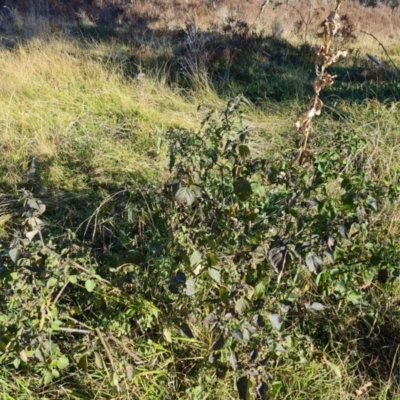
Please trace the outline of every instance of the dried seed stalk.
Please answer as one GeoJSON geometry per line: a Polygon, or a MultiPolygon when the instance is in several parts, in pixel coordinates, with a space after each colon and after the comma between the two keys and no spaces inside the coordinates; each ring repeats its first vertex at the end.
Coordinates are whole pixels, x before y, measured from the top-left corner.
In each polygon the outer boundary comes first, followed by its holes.
{"type": "Polygon", "coordinates": [[[333,85],[336,76],[326,72],[326,68],[335,63],[342,57],[347,56],[347,51],[337,51],[336,54],[331,54],[330,49],[332,43],[337,32],[340,27],[339,20],[339,8],[344,0],[336,0],[336,7],[323,22],[321,25],[324,29],[323,36],[323,44],[316,49],[315,71],[316,75],[313,86],[314,90],[314,95],[312,96],[308,110],[303,117],[298,115],[295,125],[297,130],[303,137],[303,139],[297,156],[293,163],[297,163],[302,164],[304,161],[308,152],[307,147],[308,140],[311,128],[311,124],[312,118],[316,115],[320,115],[323,103],[319,96],[322,88],[333,85]]]}

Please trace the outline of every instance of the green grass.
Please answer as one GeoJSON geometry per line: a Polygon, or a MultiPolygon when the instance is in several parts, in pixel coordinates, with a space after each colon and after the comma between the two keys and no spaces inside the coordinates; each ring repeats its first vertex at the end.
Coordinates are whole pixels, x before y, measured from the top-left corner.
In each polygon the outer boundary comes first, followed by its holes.
{"type": "MultiPolygon", "coordinates": [[[[251,130],[250,147],[260,155],[265,155],[274,163],[290,159],[297,140],[293,124],[297,112],[304,111],[310,82],[306,81],[308,62],[298,68],[283,58],[273,72],[268,70],[246,71],[245,65],[239,65],[230,83],[214,84],[194,78],[180,87],[174,78],[176,71],[156,67],[147,59],[126,60],[123,56],[131,51],[125,43],[104,43],[52,36],[20,43],[12,49],[0,48],[0,150],[0,185],[5,192],[12,193],[22,187],[37,189],[44,185],[53,193],[65,192],[80,196],[86,195],[94,199],[87,212],[93,212],[99,201],[122,186],[143,186],[162,182],[168,175],[162,136],[171,126],[197,129],[207,109],[220,109],[230,95],[243,91],[255,102],[245,108],[245,123],[251,130]],[[27,179],[27,171],[33,158],[37,160],[37,178],[33,183],[27,179]],[[139,82],[133,74],[127,74],[127,62],[132,70],[140,70],[144,65],[145,79],[139,82]]],[[[223,379],[205,362],[209,354],[204,351],[199,360],[191,360],[183,339],[175,332],[177,340],[172,344],[167,341],[160,343],[142,340],[139,334],[136,342],[130,343],[147,363],[145,367],[137,366],[131,382],[125,378],[123,369],[128,360],[126,353],[117,361],[123,394],[114,393],[109,383],[111,370],[92,367],[85,373],[71,373],[47,385],[38,385],[39,373],[22,374],[12,365],[3,365],[0,371],[0,399],[158,399],[236,399],[234,371],[228,371],[223,379]],[[182,346],[182,356],[178,358],[175,346],[182,346]]],[[[351,399],[355,390],[372,380],[371,394],[359,398],[384,399],[400,398],[396,350],[380,353],[379,333],[369,344],[371,366],[364,366],[356,356],[368,351],[368,346],[353,355],[351,345],[358,335],[349,333],[346,344],[340,343],[331,326],[333,347],[337,350],[311,362],[287,361],[282,365],[278,360],[267,372],[276,399],[351,399]],[[392,357],[390,369],[382,358],[385,354],[392,357]]],[[[350,88],[339,82],[327,93],[322,116],[315,119],[310,147],[320,150],[329,148],[332,134],[337,130],[358,132],[367,139],[369,156],[365,169],[379,181],[399,184],[400,150],[398,96],[397,87],[368,86],[364,83],[350,83],[350,88]]],[[[376,323],[393,323],[393,335],[399,332],[394,311],[400,302],[400,292],[377,291],[376,298],[378,314],[376,323]]],[[[399,237],[399,205],[378,214],[387,236],[399,237]]],[[[341,328],[344,332],[363,328],[352,326],[352,320],[344,318],[341,328]]],[[[12,224],[6,217],[2,222],[1,235],[10,234],[12,224]]],[[[197,336],[211,341],[206,329],[197,336]]],[[[77,229],[64,220],[62,225],[73,230],[77,229]]]]}

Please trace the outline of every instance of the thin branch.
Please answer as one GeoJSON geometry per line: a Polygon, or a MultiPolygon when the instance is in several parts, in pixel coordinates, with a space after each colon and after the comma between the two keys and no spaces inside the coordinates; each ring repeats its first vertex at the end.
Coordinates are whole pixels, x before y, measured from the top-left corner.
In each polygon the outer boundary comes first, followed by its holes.
{"type": "Polygon", "coordinates": [[[117,371],[115,366],[113,358],[108,345],[104,339],[104,338],[99,328],[95,328],[95,331],[101,342],[108,358],[110,362],[113,372],[115,372],[117,371]]]}
{"type": "Polygon", "coordinates": [[[135,362],[137,364],[145,364],[145,363],[139,356],[134,353],[126,346],[119,340],[112,335],[113,334],[108,333],[108,335],[106,338],[107,340],[111,340],[110,339],[120,346],[135,362]]]}
{"type": "Polygon", "coordinates": [[[62,331],[72,333],[90,334],[94,334],[94,332],[90,330],[86,330],[73,328],[60,327],[59,330],[60,331],[62,331]]]}
{"type": "Polygon", "coordinates": [[[381,46],[385,53],[388,58],[394,67],[397,72],[398,77],[400,74],[400,70],[396,65],[388,53],[384,45],[372,34],[362,30],[360,31],[365,34],[370,36],[377,41],[380,46],[381,46]]]}

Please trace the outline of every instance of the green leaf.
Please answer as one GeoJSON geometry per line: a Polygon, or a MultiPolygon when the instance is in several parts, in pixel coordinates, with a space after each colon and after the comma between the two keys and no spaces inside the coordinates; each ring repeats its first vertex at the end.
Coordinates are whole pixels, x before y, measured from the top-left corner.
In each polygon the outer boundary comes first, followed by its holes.
{"type": "Polygon", "coordinates": [[[220,287],[219,292],[219,293],[221,300],[225,307],[228,307],[229,305],[229,295],[228,290],[224,287],[220,287]]]}
{"type": "Polygon", "coordinates": [[[243,144],[239,145],[238,149],[240,157],[244,159],[248,157],[250,154],[250,150],[248,146],[243,144]]]}
{"type": "Polygon", "coordinates": [[[126,368],[126,376],[128,381],[132,381],[135,372],[135,368],[131,364],[127,364],[125,370],[126,368]]]}
{"type": "Polygon", "coordinates": [[[247,298],[244,296],[237,300],[235,306],[235,310],[237,313],[242,315],[250,306],[251,305],[247,298]]]}
{"type": "Polygon", "coordinates": [[[273,328],[279,331],[280,331],[283,325],[283,322],[279,314],[269,314],[268,317],[273,328]]]}
{"type": "Polygon", "coordinates": [[[199,187],[194,185],[190,185],[192,186],[184,186],[182,187],[176,192],[175,197],[176,201],[181,204],[188,206],[192,205],[196,199],[197,198],[201,196],[201,191],[199,187]]]}
{"type": "Polygon", "coordinates": [[[229,361],[230,359],[230,363],[234,371],[235,370],[237,369],[237,367],[238,362],[236,354],[232,349],[230,355],[229,361]]]}
{"type": "Polygon", "coordinates": [[[57,360],[56,364],[58,369],[62,370],[68,367],[69,363],[69,361],[67,357],[66,356],[62,356],[57,360]]]}
{"type": "Polygon", "coordinates": [[[252,385],[250,380],[245,376],[243,376],[237,380],[237,388],[239,395],[239,399],[242,400],[250,400],[250,389],[252,385]]]}
{"type": "Polygon", "coordinates": [[[36,235],[39,231],[40,230],[35,229],[35,230],[28,232],[25,234],[27,238],[29,241],[30,243],[36,235]]]}
{"type": "MultiPolygon", "coordinates": [[[[260,400],[266,400],[268,399],[268,395],[267,384],[266,386],[265,382],[261,382],[257,388],[257,390],[260,400]]],[[[274,397],[275,399],[275,396],[274,397]]]]}
{"type": "Polygon", "coordinates": [[[251,185],[248,180],[242,177],[240,177],[235,180],[233,184],[234,188],[234,192],[236,196],[237,196],[239,200],[244,201],[248,199],[252,194],[252,190],[251,185]]]}
{"type": "Polygon", "coordinates": [[[194,295],[197,291],[196,286],[196,280],[194,279],[188,279],[186,282],[185,294],[190,297],[194,295]]]}
{"type": "Polygon", "coordinates": [[[273,393],[273,398],[276,398],[279,393],[281,390],[283,386],[282,382],[280,381],[275,381],[272,383],[273,393]]]}
{"type": "Polygon", "coordinates": [[[19,249],[17,248],[13,248],[11,249],[10,249],[8,254],[11,259],[14,263],[18,263],[17,262],[19,258],[21,253],[19,249]]]}
{"type": "Polygon", "coordinates": [[[348,232],[349,228],[348,228],[347,224],[344,223],[340,225],[339,224],[338,231],[340,234],[344,239],[348,239],[348,232]]]}
{"type": "Polygon", "coordinates": [[[378,209],[378,207],[377,200],[374,198],[371,197],[366,200],[366,204],[376,212],[378,209]]]}
{"type": "Polygon", "coordinates": [[[28,360],[28,356],[25,350],[23,349],[22,349],[19,354],[20,358],[23,362],[27,362],[28,360]]]}
{"type": "Polygon", "coordinates": [[[47,281],[47,288],[51,288],[57,285],[58,281],[56,278],[52,277],[47,281]]]}
{"type": "Polygon", "coordinates": [[[172,341],[171,332],[169,328],[164,328],[163,331],[163,335],[165,339],[168,343],[172,343],[172,341]]]}
{"type": "Polygon", "coordinates": [[[308,268],[312,273],[317,274],[320,267],[322,266],[323,262],[322,257],[314,252],[309,252],[306,257],[306,263],[308,268]]]}
{"type": "Polygon", "coordinates": [[[95,365],[96,365],[98,369],[102,369],[104,368],[104,364],[103,360],[101,356],[98,352],[96,352],[94,353],[95,357],[95,365]]]}
{"type": "Polygon", "coordinates": [[[78,364],[81,369],[86,372],[88,369],[88,358],[87,354],[85,354],[81,356],[78,361],[78,364]]]}
{"type": "Polygon", "coordinates": [[[51,372],[54,378],[58,379],[60,376],[60,374],[58,370],[56,369],[52,369],[51,372]]]}
{"type": "Polygon", "coordinates": [[[284,246],[279,246],[271,248],[268,253],[268,258],[271,265],[275,271],[276,273],[280,273],[283,269],[289,268],[291,266],[292,260],[291,256],[285,244],[284,246]]]}
{"type": "Polygon", "coordinates": [[[183,322],[180,326],[181,333],[185,336],[189,338],[194,338],[194,336],[192,331],[187,323],[183,322]]]}
{"type": "Polygon", "coordinates": [[[211,350],[214,351],[220,350],[224,347],[225,343],[225,339],[223,335],[222,334],[215,340],[214,341],[211,346],[211,350]]]}
{"type": "Polygon", "coordinates": [[[88,292],[92,292],[96,286],[96,282],[92,280],[91,281],[90,279],[85,282],[85,287],[88,292]]]}
{"type": "Polygon", "coordinates": [[[219,284],[220,284],[220,280],[221,276],[220,269],[219,267],[211,267],[209,268],[208,269],[208,273],[211,278],[216,282],[219,284]]]}
{"type": "Polygon", "coordinates": [[[199,251],[195,250],[194,250],[190,257],[190,266],[193,267],[201,261],[202,257],[201,253],[199,251]]]}
{"type": "Polygon", "coordinates": [[[218,260],[216,256],[212,253],[207,253],[207,256],[206,254],[208,264],[210,267],[218,265],[218,260]]]}

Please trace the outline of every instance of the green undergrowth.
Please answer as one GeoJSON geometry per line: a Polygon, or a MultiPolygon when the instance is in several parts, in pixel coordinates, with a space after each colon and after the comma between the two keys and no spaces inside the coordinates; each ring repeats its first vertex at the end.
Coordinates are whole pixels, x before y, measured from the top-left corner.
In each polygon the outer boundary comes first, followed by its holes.
{"type": "Polygon", "coordinates": [[[398,82],[379,84],[361,80],[361,66],[355,57],[337,67],[337,83],[322,94],[323,115],[314,120],[309,144],[311,151],[304,166],[293,162],[300,140],[293,129],[296,114],[304,110],[312,91],[313,53],[307,45],[299,46],[252,31],[246,26],[230,20],[222,31],[201,32],[187,26],[187,31],[119,33],[91,28],[35,37],[0,49],[0,143],[1,218],[0,265],[0,396],[5,399],[289,399],[350,398],[395,399],[400,395],[398,372],[399,303],[398,206],[399,187],[398,82]]]}

